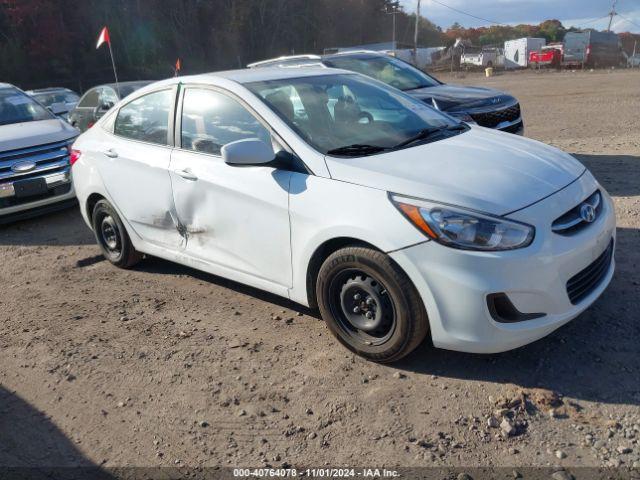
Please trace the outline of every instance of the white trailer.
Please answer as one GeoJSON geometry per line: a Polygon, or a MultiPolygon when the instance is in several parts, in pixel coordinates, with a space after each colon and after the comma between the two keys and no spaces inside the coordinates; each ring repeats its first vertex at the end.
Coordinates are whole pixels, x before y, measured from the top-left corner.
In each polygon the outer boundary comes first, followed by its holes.
{"type": "Polygon", "coordinates": [[[540,51],[546,44],[546,39],[533,37],[526,37],[507,41],[504,44],[504,68],[509,69],[520,68],[527,67],[529,62],[529,53],[533,51],[540,51]]]}

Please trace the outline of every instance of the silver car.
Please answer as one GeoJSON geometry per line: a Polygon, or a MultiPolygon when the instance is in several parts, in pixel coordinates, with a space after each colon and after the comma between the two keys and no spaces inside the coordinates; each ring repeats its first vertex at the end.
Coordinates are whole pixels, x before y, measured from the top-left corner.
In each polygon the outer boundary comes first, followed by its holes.
{"type": "Polygon", "coordinates": [[[70,162],[70,146],[80,132],[21,90],[9,84],[0,83],[0,224],[41,214],[67,207],[75,204],[75,194],[71,183],[70,162]]]}

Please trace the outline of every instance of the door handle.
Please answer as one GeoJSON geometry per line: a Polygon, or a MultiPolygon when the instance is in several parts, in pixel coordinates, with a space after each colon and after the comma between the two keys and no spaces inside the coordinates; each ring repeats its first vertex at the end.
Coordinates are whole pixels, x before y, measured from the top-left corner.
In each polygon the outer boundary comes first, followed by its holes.
{"type": "Polygon", "coordinates": [[[118,157],[118,153],[113,149],[109,149],[104,151],[103,150],[104,155],[105,155],[110,158],[116,158],[118,157]]]}
{"type": "Polygon", "coordinates": [[[194,181],[198,180],[198,178],[191,170],[187,168],[188,169],[182,169],[174,170],[174,173],[183,178],[187,180],[194,181]]]}

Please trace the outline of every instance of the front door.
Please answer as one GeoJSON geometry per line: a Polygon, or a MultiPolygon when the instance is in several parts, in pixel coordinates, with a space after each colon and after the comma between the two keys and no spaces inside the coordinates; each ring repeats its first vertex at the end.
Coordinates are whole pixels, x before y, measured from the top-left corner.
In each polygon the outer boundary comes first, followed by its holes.
{"type": "Polygon", "coordinates": [[[183,97],[178,112],[178,134],[181,147],[172,152],[170,172],[176,211],[185,239],[185,253],[213,265],[224,276],[270,290],[291,286],[290,228],[288,210],[288,191],[290,172],[266,166],[231,166],[222,161],[221,152],[222,145],[241,139],[256,138],[272,143],[272,137],[269,131],[242,103],[225,92],[204,87],[188,87],[183,90],[183,97]]]}

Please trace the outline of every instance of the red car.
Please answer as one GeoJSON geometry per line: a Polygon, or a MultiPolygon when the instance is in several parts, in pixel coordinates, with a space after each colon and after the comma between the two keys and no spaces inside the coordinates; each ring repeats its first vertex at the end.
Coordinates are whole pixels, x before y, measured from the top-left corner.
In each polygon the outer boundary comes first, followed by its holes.
{"type": "Polygon", "coordinates": [[[561,65],[563,54],[562,44],[556,45],[553,44],[542,47],[541,51],[532,51],[529,55],[529,63],[532,67],[547,66],[559,67],[561,65]]]}

